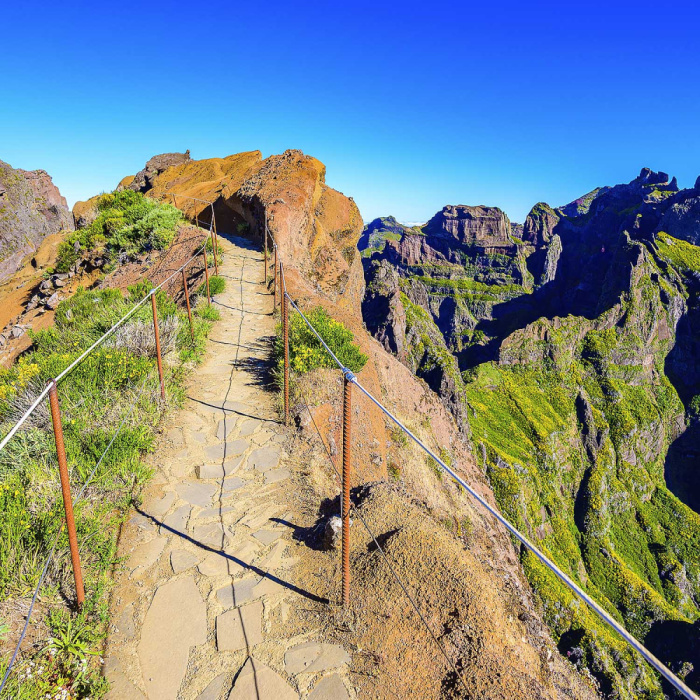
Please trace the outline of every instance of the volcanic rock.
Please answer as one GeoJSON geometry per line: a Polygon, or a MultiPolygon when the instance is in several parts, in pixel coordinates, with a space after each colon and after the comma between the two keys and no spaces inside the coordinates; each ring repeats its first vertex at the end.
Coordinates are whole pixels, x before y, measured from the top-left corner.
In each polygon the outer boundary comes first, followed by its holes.
{"type": "Polygon", "coordinates": [[[50,176],[43,170],[28,171],[14,168],[0,160],[0,283],[16,272],[26,254],[36,251],[46,236],[64,230],[73,230],[74,226],[66,201],[52,181],[50,176]]]}
{"type": "Polygon", "coordinates": [[[144,168],[135,175],[132,181],[128,184],[128,188],[140,192],[146,192],[152,188],[154,179],[170,167],[189,162],[191,160],[189,149],[184,153],[168,153],[157,155],[148,160],[144,168]]]}

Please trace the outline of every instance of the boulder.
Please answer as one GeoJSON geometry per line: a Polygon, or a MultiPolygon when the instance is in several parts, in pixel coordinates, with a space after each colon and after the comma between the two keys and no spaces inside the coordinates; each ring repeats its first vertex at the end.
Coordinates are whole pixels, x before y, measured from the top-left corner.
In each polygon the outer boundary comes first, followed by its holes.
{"type": "MultiPolygon", "coordinates": [[[[184,153],[167,153],[154,156],[147,162],[144,168],[135,175],[129,184],[124,186],[132,190],[145,193],[152,188],[154,179],[170,167],[189,162],[191,160],[189,149],[184,153]]],[[[124,179],[120,184],[125,183],[124,179]]]]}
{"type": "Polygon", "coordinates": [[[342,519],[338,516],[333,516],[326,521],[323,534],[323,547],[327,550],[337,549],[341,547],[342,531],[342,519]]]}

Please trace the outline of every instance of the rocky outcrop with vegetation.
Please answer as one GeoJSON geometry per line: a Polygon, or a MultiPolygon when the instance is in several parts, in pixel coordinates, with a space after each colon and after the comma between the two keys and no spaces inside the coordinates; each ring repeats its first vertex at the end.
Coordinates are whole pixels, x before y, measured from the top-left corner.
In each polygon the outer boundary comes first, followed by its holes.
{"type": "MultiPolygon", "coordinates": [[[[674,178],[645,169],[629,184],[600,188],[561,208],[538,203],[520,228],[467,223],[423,227],[424,240],[409,232],[364,259],[367,289],[363,308],[368,327],[395,354],[442,396],[454,415],[469,425],[471,448],[487,476],[501,510],[577,581],[694,688],[700,687],[697,620],[700,616],[700,484],[694,464],[700,442],[697,317],[700,264],[699,186],[680,191],[674,178]],[[453,387],[436,386],[429,373],[391,338],[406,338],[412,323],[408,310],[417,307],[443,338],[424,333],[429,355],[452,354],[466,411],[456,410],[453,387]]],[[[658,678],[569,593],[547,570],[523,550],[520,559],[561,651],[596,677],[604,694],[616,697],[662,697],[664,690],[658,678]]],[[[447,207],[443,212],[475,208],[447,207]]]]}

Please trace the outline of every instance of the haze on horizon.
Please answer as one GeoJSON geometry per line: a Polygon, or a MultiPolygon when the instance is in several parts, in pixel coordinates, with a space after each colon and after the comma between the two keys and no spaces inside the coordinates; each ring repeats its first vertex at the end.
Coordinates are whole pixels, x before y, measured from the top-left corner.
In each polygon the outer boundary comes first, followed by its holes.
{"type": "Polygon", "coordinates": [[[513,221],[522,222],[534,203],[564,204],[599,186],[631,181],[644,166],[677,176],[680,187],[691,187],[700,173],[700,141],[698,135],[700,54],[697,43],[700,9],[684,0],[668,8],[652,2],[582,3],[414,4],[361,2],[345,8],[319,3],[267,3],[264,13],[253,5],[237,6],[215,0],[206,7],[211,21],[184,2],[156,2],[147,6],[132,4],[131,12],[113,13],[110,6],[73,2],[69,8],[43,2],[29,6],[13,2],[4,9],[6,24],[3,97],[0,106],[0,157],[15,167],[47,169],[70,203],[113,188],[123,176],[137,172],[154,153],[189,150],[198,159],[258,149],[266,156],[296,147],[326,163],[329,184],[355,199],[366,222],[389,214],[404,222],[424,222],[446,204],[499,205],[513,221]]]}

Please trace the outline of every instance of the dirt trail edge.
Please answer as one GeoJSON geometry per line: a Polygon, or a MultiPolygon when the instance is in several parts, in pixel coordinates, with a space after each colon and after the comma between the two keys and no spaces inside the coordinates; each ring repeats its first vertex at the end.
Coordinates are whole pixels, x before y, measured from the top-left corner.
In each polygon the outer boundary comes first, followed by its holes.
{"type": "Polygon", "coordinates": [[[157,474],[144,494],[143,504],[126,525],[121,536],[119,554],[124,560],[118,571],[111,606],[112,623],[106,649],[105,672],[111,684],[110,699],[274,700],[304,698],[342,700],[356,697],[346,674],[351,657],[340,645],[324,643],[310,631],[291,624],[297,610],[322,602],[303,581],[294,581],[292,567],[304,554],[304,545],[293,539],[289,523],[295,519],[293,491],[294,466],[285,450],[287,435],[274,407],[274,396],[262,386],[274,332],[273,299],[263,283],[262,253],[244,239],[223,235],[219,240],[225,257],[219,273],[226,279],[226,290],[214,300],[222,316],[209,337],[206,359],[193,376],[185,407],[170,418],[152,459],[157,474]]]}

